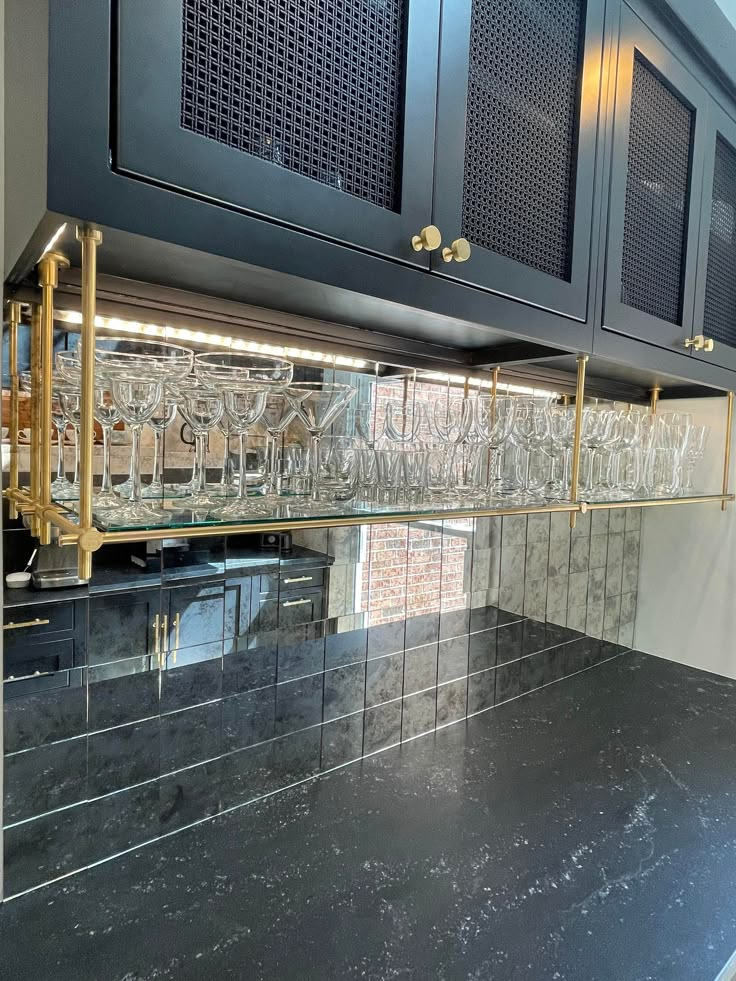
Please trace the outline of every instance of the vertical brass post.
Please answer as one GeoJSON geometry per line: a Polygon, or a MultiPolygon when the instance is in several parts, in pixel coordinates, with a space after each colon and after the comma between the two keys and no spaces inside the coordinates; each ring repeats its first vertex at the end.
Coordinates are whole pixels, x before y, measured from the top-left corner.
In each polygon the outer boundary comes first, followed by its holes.
{"type": "Polygon", "coordinates": [[[565,406],[569,406],[570,402],[570,398],[569,394],[563,394],[562,397],[562,405],[565,406]]]}
{"type": "MultiPolygon", "coordinates": [[[[728,493],[730,470],[731,442],[732,436],[733,409],[734,401],[734,392],[729,392],[727,396],[727,413],[725,443],[724,464],[722,492],[724,495],[728,493]]],[[[724,500],[721,505],[722,511],[726,510],[727,502],[724,500]]]]}
{"type": "Polygon", "coordinates": [[[463,397],[467,399],[469,396],[469,390],[470,386],[469,379],[466,375],[464,382],[463,389],[463,397]]]}
{"type": "MultiPolygon", "coordinates": [[[[38,265],[41,294],[41,336],[40,379],[41,386],[39,406],[40,450],[40,504],[45,508],[51,504],[51,452],[52,406],[53,343],[54,303],[54,291],[58,286],[58,270],[69,266],[69,261],[62,253],[50,252],[43,255],[38,265]]],[[[42,518],[39,527],[40,544],[46,545],[51,543],[51,523],[42,518]]]]}
{"type": "Polygon", "coordinates": [[[498,366],[493,369],[492,374],[492,395],[495,401],[497,394],[498,380],[500,369],[498,366]]]}
{"type": "MultiPolygon", "coordinates": [[[[10,301],[8,309],[9,331],[9,359],[10,391],[10,415],[9,422],[10,456],[9,486],[10,490],[18,490],[18,471],[19,395],[18,360],[17,334],[21,318],[21,304],[16,301],[10,301]]],[[[16,503],[11,499],[9,503],[9,517],[13,519],[17,518],[18,512],[16,503]]]]}
{"type": "Polygon", "coordinates": [[[651,415],[655,415],[657,411],[658,402],[662,392],[662,388],[657,386],[650,390],[650,411],[651,415]]]}
{"type": "MultiPolygon", "coordinates": [[[[31,391],[30,395],[31,409],[30,473],[30,496],[33,503],[38,503],[40,499],[41,440],[40,433],[40,398],[41,376],[41,304],[33,303],[31,309],[31,350],[30,354],[31,374],[31,391]]],[[[39,517],[34,513],[31,517],[31,533],[38,538],[39,532],[39,517]]]]}
{"type": "MultiPolygon", "coordinates": [[[[572,460],[570,498],[572,503],[577,502],[580,466],[580,456],[583,418],[584,394],[586,365],[588,360],[588,355],[580,354],[577,358],[577,373],[575,411],[575,422],[574,439],[572,453],[572,460]]],[[[576,522],[576,513],[571,511],[570,520],[570,527],[574,529],[576,522]]]]}
{"type": "Polygon", "coordinates": [[[80,437],[80,506],[79,511],[80,541],[78,547],[78,571],[80,579],[87,580],[91,577],[92,567],[91,551],[84,546],[89,536],[84,536],[92,527],[94,423],[95,330],[97,271],[97,247],[102,243],[102,234],[97,228],[77,227],[76,236],[82,247],[82,267],[81,298],[82,304],[81,349],[81,414],[80,437]]]}

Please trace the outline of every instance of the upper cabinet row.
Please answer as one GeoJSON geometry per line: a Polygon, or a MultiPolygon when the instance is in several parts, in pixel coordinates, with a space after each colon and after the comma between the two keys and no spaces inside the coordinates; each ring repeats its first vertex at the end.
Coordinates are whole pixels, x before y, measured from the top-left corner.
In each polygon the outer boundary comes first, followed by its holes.
{"type": "Polygon", "coordinates": [[[604,16],[604,0],[333,0],[158,0],[123,0],[120,4],[116,166],[121,172],[157,182],[584,321],[587,315],[594,177],[604,16]]]}

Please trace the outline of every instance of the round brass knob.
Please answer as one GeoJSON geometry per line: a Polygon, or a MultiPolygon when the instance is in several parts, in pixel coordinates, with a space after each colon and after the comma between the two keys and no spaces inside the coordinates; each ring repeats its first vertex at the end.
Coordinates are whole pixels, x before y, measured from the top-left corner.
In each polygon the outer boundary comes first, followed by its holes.
{"type": "Polygon", "coordinates": [[[703,352],[709,353],[713,351],[714,347],[714,340],[711,338],[706,338],[703,348],[703,352]]]}
{"type": "Polygon", "coordinates": [[[714,347],[714,342],[712,338],[707,338],[701,334],[685,340],[685,348],[692,348],[696,351],[703,351],[709,353],[713,351],[714,347]]]}
{"type": "Polygon", "coordinates": [[[433,225],[428,225],[421,229],[419,235],[413,236],[411,243],[414,250],[418,252],[423,250],[430,251],[436,250],[441,244],[441,234],[439,229],[433,225]]]}
{"type": "Polygon", "coordinates": [[[454,240],[449,248],[447,247],[442,250],[442,257],[445,262],[449,262],[453,261],[462,262],[466,261],[470,258],[471,252],[471,246],[467,239],[463,238],[459,238],[454,240]]]}

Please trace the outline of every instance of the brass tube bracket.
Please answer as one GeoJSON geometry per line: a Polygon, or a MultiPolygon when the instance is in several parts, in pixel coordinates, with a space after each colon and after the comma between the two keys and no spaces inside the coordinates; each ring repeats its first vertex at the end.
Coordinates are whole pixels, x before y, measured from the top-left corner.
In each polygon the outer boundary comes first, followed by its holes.
{"type": "MultiPolygon", "coordinates": [[[[588,354],[579,354],[577,358],[577,373],[575,403],[575,424],[572,457],[570,496],[571,503],[577,502],[579,480],[583,413],[586,365],[589,359],[588,354]]],[[[570,515],[570,525],[571,529],[575,528],[576,522],[576,511],[572,511],[570,515]]],[[[580,505],[580,513],[586,513],[583,509],[584,505],[580,505]]]]}
{"type": "Polygon", "coordinates": [[[649,391],[650,398],[650,415],[656,415],[659,400],[663,390],[660,386],[656,386],[649,391]]]}
{"type": "MultiPolygon", "coordinates": [[[[10,450],[9,479],[9,490],[18,489],[19,455],[18,439],[19,429],[19,387],[18,364],[18,330],[21,320],[21,303],[12,300],[8,305],[9,339],[10,410],[9,428],[10,450]]],[[[10,497],[9,504],[9,519],[15,519],[19,516],[15,501],[10,497]]]]}
{"type": "MultiPolygon", "coordinates": [[[[729,481],[730,475],[730,466],[732,433],[734,398],[734,392],[729,392],[727,396],[727,411],[725,441],[724,460],[722,491],[724,495],[728,494],[729,481]]],[[[721,507],[722,511],[726,511],[727,501],[723,500],[721,507]]]]}

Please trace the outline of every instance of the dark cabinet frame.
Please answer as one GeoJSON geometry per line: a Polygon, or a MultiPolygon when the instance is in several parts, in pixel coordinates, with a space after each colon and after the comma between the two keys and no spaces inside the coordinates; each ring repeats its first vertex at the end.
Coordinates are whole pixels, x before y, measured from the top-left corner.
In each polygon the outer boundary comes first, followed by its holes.
{"type": "Polygon", "coordinates": [[[183,129],[180,125],[180,100],[182,69],[182,0],[118,0],[116,126],[113,165],[120,173],[135,176],[233,208],[239,209],[428,269],[429,253],[413,251],[410,239],[431,221],[432,180],[440,0],[409,0],[406,29],[403,127],[398,131],[402,146],[398,178],[401,185],[399,212],[387,210],[247,153],[183,129]]]}
{"type": "MultiPolygon", "coordinates": [[[[439,251],[432,254],[432,268],[434,272],[585,322],[588,312],[594,208],[594,185],[601,90],[605,11],[605,0],[588,0],[582,32],[581,73],[579,88],[579,110],[573,202],[570,224],[572,241],[569,282],[471,243],[473,252],[469,261],[445,263],[439,251]]],[[[443,0],[435,165],[434,221],[449,242],[461,235],[471,15],[471,0],[443,0]]]]}
{"type": "Polygon", "coordinates": [[[687,354],[685,341],[692,333],[701,203],[709,99],[705,90],[680,61],[627,6],[623,5],[621,14],[611,160],[611,173],[608,215],[605,292],[603,326],[665,348],[687,354]],[[694,110],[694,125],[691,148],[690,180],[683,276],[681,324],[673,324],[622,303],[621,295],[625,206],[628,165],[629,133],[634,58],[637,50],[666,81],[682,100],[694,110]]]}
{"type": "MultiPolygon", "coordinates": [[[[707,335],[708,331],[703,325],[710,242],[711,216],[717,140],[719,135],[736,151],[736,122],[714,101],[711,105],[706,141],[702,198],[702,212],[694,305],[694,322],[693,333],[707,335]]],[[[716,341],[713,352],[694,351],[693,356],[705,362],[713,363],[731,370],[736,370],[736,348],[716,341]]],[[[736,264],[732,273],[736,279],[736,264]]]]}

